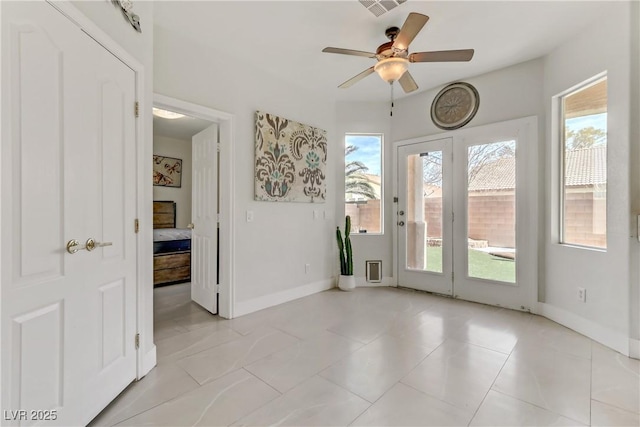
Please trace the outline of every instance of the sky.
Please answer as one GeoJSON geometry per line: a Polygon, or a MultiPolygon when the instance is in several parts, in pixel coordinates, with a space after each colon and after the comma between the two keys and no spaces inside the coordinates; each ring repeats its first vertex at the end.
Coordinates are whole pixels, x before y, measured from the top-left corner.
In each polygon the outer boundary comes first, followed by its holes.
{"type": "MultiPolygon", "coordinates": [[[[346,162],[355,161],[359,161],[365,164],[369,169],[368,173],[374,175],[380,175],[381,167],[381,137],[378,135],[346,135],[345,139],[346,145],[354,145],[360,148],[346,158],[346,162]]],[[[606,132],[607,128],[607,113],[598,114],[574,118],[566,120],[566,126],[568,130],[578,130],[582,128],[591,126],[606,132]]]]}
{"type": "Polygon", "coordinates": [[[346,135],[345,140],[346,146],[350,145],[354,145],[358,147],[356,151],[346,157],[346,162],[359,161],[366,165],[369,168],[368,173],[372,175],[380,175],[381,167],[381,135],[346,135]]]}
{"type": "Polygon", "coordinates": [[[607,130],[607,113],[603,113],[591,115],[578,117],[566,120],[566,126],[567,130],[578,130],[582,128],[591,127],[602,130],[606,132],[607,130]]]}

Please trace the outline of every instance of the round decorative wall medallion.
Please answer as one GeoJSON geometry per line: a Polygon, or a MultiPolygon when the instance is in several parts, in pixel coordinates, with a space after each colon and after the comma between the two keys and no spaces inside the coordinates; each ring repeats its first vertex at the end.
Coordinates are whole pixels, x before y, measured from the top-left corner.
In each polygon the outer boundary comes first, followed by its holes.
{"type": "Polygon", "coordinates": [[[476,113],[479,105],[479,95],[475,87],[468,83],[462,82],[457,82],[448,85],[441,90],[435,97],[431,106],[431,118],[435,125],[441,129],[450,130],[457,129],[462,127],[472,120],[476,113]]]}

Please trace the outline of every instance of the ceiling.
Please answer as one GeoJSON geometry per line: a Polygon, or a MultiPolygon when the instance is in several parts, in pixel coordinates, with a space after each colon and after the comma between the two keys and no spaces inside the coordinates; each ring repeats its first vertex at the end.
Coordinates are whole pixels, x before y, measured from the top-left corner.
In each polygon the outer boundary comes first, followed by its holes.
{"type": "MultiPolygon", "coordinates": [[[[607,2],[567,1],[428,1],[410,0],[377,18],[357,1],[237,1],[182,1],[156,2],[154,8],[155,24],[161,28],[210,45],[213,50],[235,57],[241,62],[295,85],[333,96],[340,101],[380,101],[389,99],[389,86],[374,74],[348,89],[337,89],[338,85],[374,64],[374,59],[322,53],[323,48],[328,46],[375,52],[377,46],[387,41],[383,31],[390,26],[401,26],[410,11],[429,15],[429,21],[410,46],[410,52],[472,48],[476,50],[473,60],[467,63],[415,63],[410,65],[410,70],[421,91],[435,88],[452,81],[461,80],[542,56],[575,34],[595,23],[599,17],[607,13],[607,2]]],[[[395,91],[396,97],[404,96],[399,86],[395,91]]]]}
{"type": "Polygon", "coordinates": [[[211,122],[204,120],[187,116],[177,119],[166,119],[154,116],[153,117],[153,134],[180,140],[191,141],[192,136],[198,133],[211,125],[211,122]]]}

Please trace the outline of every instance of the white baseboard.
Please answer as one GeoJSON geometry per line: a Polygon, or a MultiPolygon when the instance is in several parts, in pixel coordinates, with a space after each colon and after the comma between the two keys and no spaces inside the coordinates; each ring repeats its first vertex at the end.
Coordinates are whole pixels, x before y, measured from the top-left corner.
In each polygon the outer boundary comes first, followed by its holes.
{"type": "Polygon", "coordinates": [[[336,282],[333,278],[321,281],[315,282],[306,285],[267,295],[252,299],[247,301],[237,302],[234,308],[234,317],[237,317],[297,299],[327,290],[335,287],[336,282]]]}
{"type": "Polygon", "coordinates": [[[142,363],[141,370],[138,374],[138,380],[142,378],[152,370],[156,365],[156,346],[154,345],[143,357],[142,363]]]}
{"type": "Polygon", "coordinates": [[[631,338],[629,340],[629,357],[637,359],[640,359],[640,340],[631,338]]]}
{"type": "Polygon", "coordinates": [[[393,277],[383,277],[381,282],[367,282],[365,277],[359,277],[355,277],[356,283],[356,287],[396,287],[393,277]]]}
{"type": "Polygon", "coordinates": [[[539,314],[567,327],[596,341],[621,353],[626,356],[630,356],[630,338],[624,334],[601,325],[568,311],[546,303],[539,303],[539,314]]]}

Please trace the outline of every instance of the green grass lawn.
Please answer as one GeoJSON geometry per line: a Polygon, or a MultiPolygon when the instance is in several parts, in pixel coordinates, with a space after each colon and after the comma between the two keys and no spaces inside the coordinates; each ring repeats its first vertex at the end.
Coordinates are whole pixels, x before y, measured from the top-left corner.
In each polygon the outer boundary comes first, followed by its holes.
{"type": "MultiPolygon", "coordinates": [[[[472,277],[514,283],[515,281],[515,261],[500,258],[492,256],[486,253],[471,249],[469,249],[469,276],[472,277]]],[[[442,272],[442,247],[429,247],[427,250],[427,271],[442,272]]],[[[462,262],[455,259],[454,262],[462,262]]]]}

